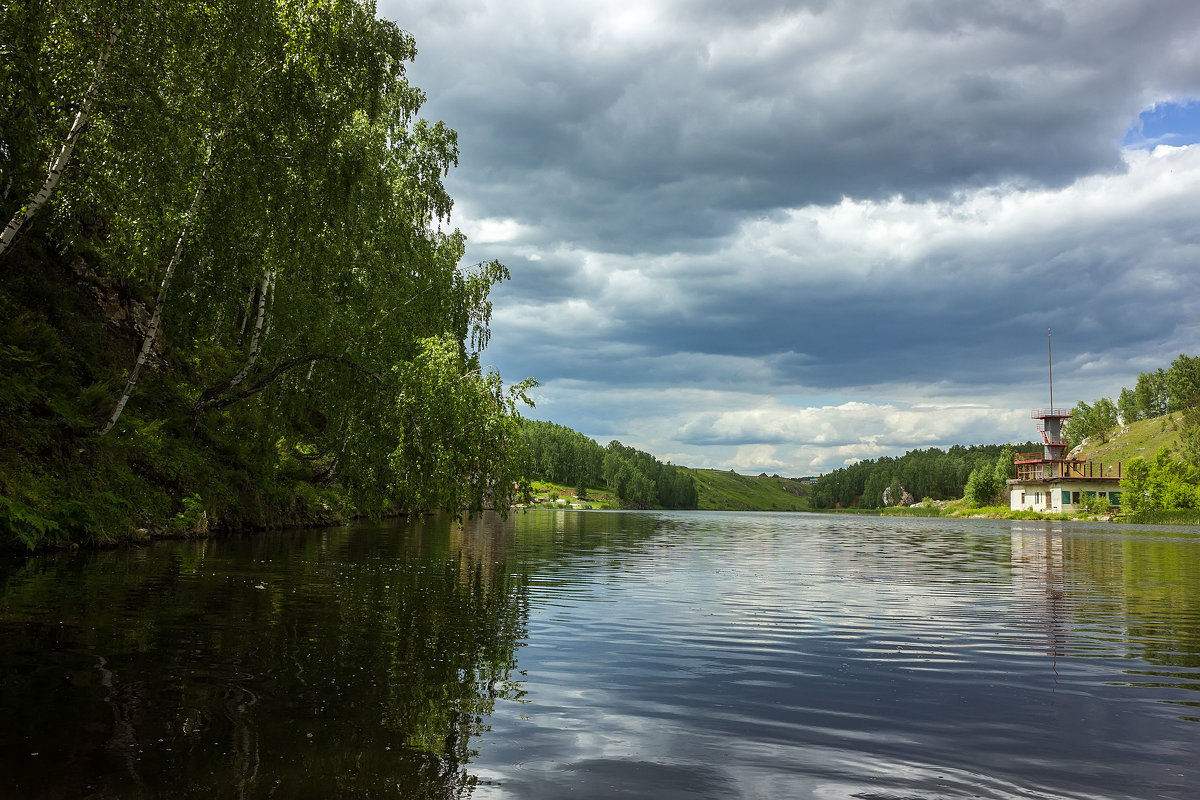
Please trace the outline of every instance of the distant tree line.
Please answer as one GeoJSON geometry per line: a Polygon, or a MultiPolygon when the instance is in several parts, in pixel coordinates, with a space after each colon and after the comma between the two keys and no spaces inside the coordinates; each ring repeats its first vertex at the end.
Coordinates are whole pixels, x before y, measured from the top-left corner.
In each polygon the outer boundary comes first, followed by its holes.
{"type": "Polygon", "coordinates": [[[530,477],[575,487],[585,493],[588,487],[605,487],[614,492],[623,503],[631,507],[648,508],[652,507],[694,509],[698,503],[698,495],[694,480],[686,470],[661,462],[652,455],[624,445],[614,439],[604,448],[593,440],[570,428],[550,422],[522,420],[523,429],[528,446],[530,477]]]}
{"type": "MultiPolygon", "coordinates": [[[[1011,470],[1014,447],[1010,445],[956,445],[946,450],[935,448],[909,451],[902,457],[883,457],[859,462],[820,476],[810,495],[813,508],[853,507],[883,508],[885,489],[892,504],[898,504],[903,489],[917,499],[949,500],[963,497],[969,480],[976,476],[973,496],[980,497],[998,495],[1008,474],[998,477],[1002,462],[1011,470]]],[[[1040,449],[1040,445],[1030,442],[1017,446],[1023,450],[1040,449]]]]}

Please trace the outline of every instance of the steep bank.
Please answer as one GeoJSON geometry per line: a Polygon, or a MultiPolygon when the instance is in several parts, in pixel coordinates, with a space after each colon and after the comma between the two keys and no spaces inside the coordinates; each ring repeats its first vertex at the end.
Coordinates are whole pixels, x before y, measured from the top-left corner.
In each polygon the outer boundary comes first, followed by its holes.
{"type": "Polygon", "coordinates": [[[142,531],[186,532],[330,520],[349,513],[474,508],[505,500],[517,476],[516,409],[531,381],[508,388],[480,357],[490,337],[490,289],[509,274],[497,261],[464,266],[465,237],[448,224],[452,201],[442,181],[459,158],[455,131],[419,115],[425,95],[406,78],[416,41],[367,1],[275,3],[228,0],[216,15],[206,5],[175,0],[126,4],[80,2],[18,4],[0,16],[6,81],[0,82],[0,465],[0,543],[25,547],[108,542],[142,531]]]}
{"type": "Polygon", "coordinates": [[[150,368],[117,428],[104,437],[94,436],[134,355],[148,316],[146,297],[102,275],[79,254],[63,254],[48,248],[24,247],[20,264],[0,280],[0,535],[7,546],[102,543],[154,535],[196,535],[248,527],[333,522],[355,511],[336,485],[321,477],[322,463],[279,441],[273,447],[249,434],[264,427],[263,408],[242,411],[230,426],[201,425],[191,430],[188,397],[200,378],[176,353],[155,348],[150,368]]]}

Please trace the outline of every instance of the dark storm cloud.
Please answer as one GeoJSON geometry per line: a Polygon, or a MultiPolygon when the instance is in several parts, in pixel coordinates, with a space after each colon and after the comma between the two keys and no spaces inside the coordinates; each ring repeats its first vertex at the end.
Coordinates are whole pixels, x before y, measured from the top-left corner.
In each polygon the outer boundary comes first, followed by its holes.
{"type": "MultiPolygon", "coordinates": [[[[1027,394],[1043,389],[1045,330],[1052,327],[1062,381],[1075,402],[1111,393],[1181,352],[1200,352],[1200,222],[1200,156],[1188,150],[1141,154],[1121,148],[1140,111],[1200,96],[1200,4],[1192,2],[716,2],[451,2],[383,4],[380,10],[416,35],[420,54],[410,76],[430,97],[424,113],[458,129],[462,156],[447,182],[457,202],[455,220],[471,237],[469,260],[498,257],[513,270],[513,280],[496,291],[495,336],[487,357],[511,380],[533,373],[544,382],[538,413],[592,434],[612,434],[675,456],[745,469],[775,463],[809,470],[920,443],[1028,437],[1027,394]],[[696,450],[719,443],[747,451],[696,450]]],[[[1154,130],[1159,141],[1179,143],[1171,131],[1154,130]]]]}
{"type": "Polygon", "coordinates": [[[1121,167],[1117,144],[1151,92],[1195,87],[1193,40],[1200,8],[1196,3],[1096,4],[1066,12],[1036,3],[888,3],[768,4],[746,14],[676,3],[627,44],[596,19],[558,9],[546,20],[516,4],[470,25],[472,5],[464,5],[467,26],[451,13],[413,20],[422,53],[413,73],[431,96],[429,110],[459,129],[464,144],[462,179],[487,215],[506,214],[541,226],[563,240],[608,250],[651,253],[687,248],[680,242],[724,235],[746,214],[851,197],[939,197],[957,188],[1012,181],[1060,186],[1081,175],[1121,167]]]}

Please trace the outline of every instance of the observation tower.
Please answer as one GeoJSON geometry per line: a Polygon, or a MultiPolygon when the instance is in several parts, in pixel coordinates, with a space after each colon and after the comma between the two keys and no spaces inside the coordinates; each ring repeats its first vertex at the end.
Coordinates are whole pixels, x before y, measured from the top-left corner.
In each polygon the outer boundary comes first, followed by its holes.
{"type": "MultiPolygon", "coordinates": [[[[1121,464],[1103,464],[1080,458],[1068,458],[1067,453],[1069,443],[1062,438],[1063,422],[1073,417],[1073,410],[1053,407],[1052,355],[1050,361],[1050,407],[1033,409],[1030,416],[1037,421],[1037,427],[1043,446],[1043,450],[1017,454],[1014,458],[1015,477],[1007,481],[1012,491],[1010,506],[1012,510],[1034,510],[1048,512],[1070,512],[1079,504],[1082,497],[1103,495],[1110,505],[1117,506],[1120,501],[1121,464]]],[[[1050,334],[1048,330],[1048,355],[1050,355],[1050,334]]]]}

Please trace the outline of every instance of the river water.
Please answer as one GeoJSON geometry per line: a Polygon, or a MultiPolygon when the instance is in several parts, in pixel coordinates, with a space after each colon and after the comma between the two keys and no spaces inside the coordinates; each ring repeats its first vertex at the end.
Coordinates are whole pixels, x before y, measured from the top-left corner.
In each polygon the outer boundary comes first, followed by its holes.
{"type": "Polygon", "coordinates": [[[463,522],[437,519],[182,542],[90,554],[60,554],[0,563],[0,797],[801,798],[1193,798],[1200,787],[1200,535],[1195,529],[1029,522],[693,512],[629,513],[532,511],[463,522]]]}

